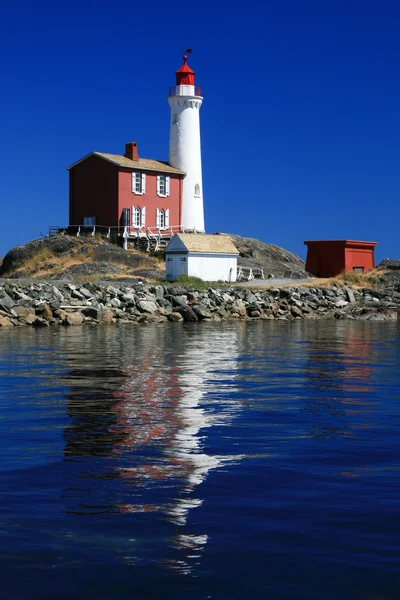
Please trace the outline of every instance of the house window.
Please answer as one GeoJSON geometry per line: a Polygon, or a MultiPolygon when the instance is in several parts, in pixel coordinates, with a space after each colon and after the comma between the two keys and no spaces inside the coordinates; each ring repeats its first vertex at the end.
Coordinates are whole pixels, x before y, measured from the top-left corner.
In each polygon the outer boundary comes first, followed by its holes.
{"type": "Polygon", "coordinates": [[[96,224],[96,217],[94,216],[90,216],[88,217],[84,217],[83,221],[85,227],[91,226],[95,226],[96,224]]]}
{"type": "Polygon", "coordinates": [[[195,196],[199,197],[200,195],[200,186],[201,185],[197,184],[195,186],[195,196]]]}
{"type": "Polygon", "coordinates": [[[146,214],[146,207],[140,208],[142,207],[137,206],[137,207],[132,206],[132,227],[139,228],[143,227],[145,226],[146,214]]]}
{"type": "Polygon", "coordinates": [[[361,267],[353,267],[353,272],[358,273],[364,273],[364,267],[360,266],[361,267]]]}
{"type": "Polygon", "coordinates": [[[135,194],[139,194],[141,195],[145,193],[146,189],[146,176],[144,173],[134,172],[132,174],[132,192],[135,194]]]}
{"type": "Polygon", "coordinates": [[[157,178],[157,195],[165,197],[170,195],[170,177],[165,175],[158,175],[157,178]]]}
{"type": "Polygon", "coordinates": [[[169,227],[169,209],[163,210],[165,209],[156,209],[156,227],[159,229],[165,229],[169,227]]]}

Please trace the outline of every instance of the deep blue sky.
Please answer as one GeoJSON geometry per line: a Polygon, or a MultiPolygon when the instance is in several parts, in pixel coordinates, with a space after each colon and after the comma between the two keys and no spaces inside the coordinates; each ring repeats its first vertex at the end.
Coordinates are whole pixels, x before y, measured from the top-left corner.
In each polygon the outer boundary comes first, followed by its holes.
{"type": "Polygon", "coordinates": [[[22,244],[47,232],[48,226],[68,223],[68,179],[66,167],[93,150],[123,154],[125,141],[138,141],[140,156],[167,160],[169,131],[168,87],[174,84],[174,72],[181,64],[181,48],[194,48],[190,61],[204,96],[201,118],[206,231],[224,231],[250,236],[285,247],[305,257],[305,239],[349,238],[378,241],[377,258],[400,257],[398,240],[400,184],[400,3],[396,0],[281,0],[241,3],[223,1],[181,2],[133,2],[21,0],[0,5],[0,184],[1,220],[0,257],[15,244],[22,244]]]}

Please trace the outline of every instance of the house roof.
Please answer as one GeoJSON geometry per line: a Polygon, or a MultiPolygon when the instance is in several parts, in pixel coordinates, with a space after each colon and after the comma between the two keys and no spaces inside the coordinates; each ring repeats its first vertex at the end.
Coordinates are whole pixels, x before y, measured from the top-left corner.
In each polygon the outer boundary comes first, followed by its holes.
{"type": "Polygon", "coordinates": [[[166,248],[164,252],[190,252],[216,254],[233,254],[238,255],[239,253],[229,236],[225,235],[219,235],[177,233],[172,239],[166,248]]]}
{"type": "Polygon", "coordinates": [[[113,154],[96,152],[92,152],[87,155],[70,166],[69,166],[67,170],[72,168],[81,162],[94,155],[114,164],[125,168],[154,171],[184,175],[185,173],[169,165],[167,162],[144,158],[139,158],[138,161],[134,161],[122,155],[113,154]]]}

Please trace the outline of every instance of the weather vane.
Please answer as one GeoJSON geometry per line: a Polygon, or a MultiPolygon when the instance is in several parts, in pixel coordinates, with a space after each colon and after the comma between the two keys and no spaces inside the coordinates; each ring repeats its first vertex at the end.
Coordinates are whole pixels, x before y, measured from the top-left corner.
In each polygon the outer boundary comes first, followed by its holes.
{"type": "Polygon", "coordinates": [[[187,48],[187,49],[180,51],[186,54],[187,53],[192,53],[192,48],[187,48]]]}

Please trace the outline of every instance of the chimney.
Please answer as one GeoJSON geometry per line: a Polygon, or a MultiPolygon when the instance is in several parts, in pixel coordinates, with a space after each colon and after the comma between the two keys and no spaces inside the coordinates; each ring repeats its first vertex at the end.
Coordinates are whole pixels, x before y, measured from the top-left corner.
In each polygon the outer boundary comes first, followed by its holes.
{"type": "Polygon", "coordinates": [[[127,144],[126,142],[125,152],[124,156],[129,159],[133,161],[137,161],[139,160],[137,144],[136,142],[128,142],[127,144]]]}

